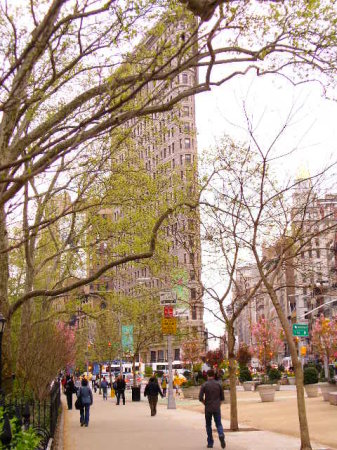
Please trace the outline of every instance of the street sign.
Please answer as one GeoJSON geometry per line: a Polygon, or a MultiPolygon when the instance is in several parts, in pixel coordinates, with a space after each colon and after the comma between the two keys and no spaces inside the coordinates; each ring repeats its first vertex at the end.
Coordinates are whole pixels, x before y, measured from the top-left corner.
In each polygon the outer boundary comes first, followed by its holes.
{"type": "Polygon", "coordinates": [[[177,319],[174,317],[170,317],[168,318],[162,318],[162,333],[165,335],[174,335],[176,334],[177,324],[177,319]]]}
{"type": "Polygon", "coordinates": [[[167,318],[173,317],[173,307],[171,306],[165,306],[164,309],[164,317],[167,318]]]}
{"type": "Polygon", "coordinates": [[[296,323],[292,325],[293,331],[293,336],[307,337],[309,336],[308,325],[309,324],[300,324],[296,323]]]}
{"type": "Polygon", "coordinates": [[[160,291],[160,305],[164,306],[169,305],[176,305],[177,299],[176,293],[171,290],[160,291]]]}

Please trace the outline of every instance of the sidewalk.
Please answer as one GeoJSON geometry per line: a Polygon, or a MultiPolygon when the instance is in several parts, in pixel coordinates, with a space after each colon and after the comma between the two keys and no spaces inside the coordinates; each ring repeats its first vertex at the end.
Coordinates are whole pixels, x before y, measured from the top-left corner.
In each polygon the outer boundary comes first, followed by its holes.
{"type": "MultiPolygon", "coordinates": [[[[79,411],[75,410],[68,411],[65,404],[65,395],[62,396],[64,415],[64,450],[93,450],[115,446],[120,450],[130,450],[134,448],[138,450],[200,450],[206,448],[206,434],[203,414],[179,408],[175,410],[167,410],[166,404],[159,404],[157,416],[151,418],[149,407],[146,400],[131,403],[128,392],[126,405],[116,406],[116,400],[109,398],[107,402],[102,400],[102,396],[94,393],[94,403],[91,409],[90,423],[88,428],[80,427],[79,418],[79,411]]],[[[267,431],[243,431],[235,433],[226,432],[227,449],[236,450],[298,450],[300,447],[298,439],[267,431]]],[[[215,431],[214,433],[215,443],[214,448],[221,448],[215,431]]],[[[313,444],[314,449],[326,449],[326,447],[313,444]]],[[[223,420],[224,429],[229,427],[228,421],[223,420]]]]}

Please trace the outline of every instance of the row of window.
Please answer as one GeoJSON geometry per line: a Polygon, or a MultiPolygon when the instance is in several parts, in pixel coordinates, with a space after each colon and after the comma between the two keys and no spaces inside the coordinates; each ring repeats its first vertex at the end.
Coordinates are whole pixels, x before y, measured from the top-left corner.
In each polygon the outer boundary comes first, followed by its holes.
{"type": "MultiPolygon", "coordinates": [[[[156,351],[151,351],[150,354],[150,362],[152,363],[159,362],[163,362],[168,360],[168,351],[160,350],[156,351]]],[[[180,349],[178,348],[176,349],[174,349],[174,359],[175,361],[179,361],[180,359],[180,349]]]]}

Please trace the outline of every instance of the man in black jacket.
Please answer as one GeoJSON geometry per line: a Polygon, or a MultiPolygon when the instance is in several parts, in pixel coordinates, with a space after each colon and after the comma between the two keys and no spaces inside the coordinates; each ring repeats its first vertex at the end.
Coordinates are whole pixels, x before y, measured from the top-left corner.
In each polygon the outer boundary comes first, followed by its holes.
{"type": "Polygon", "coordinates": [[[213,370],[208,370],[207,375],[208,381],[203,384],[200,390],[199,396],[199,400],[205,405],[205,414],[207,437],[207,448],[213,448],[214,442],[212,432],[212,416],[215,422],[221,445],[222,449],[226,447],[224,433],[221,421],[221,408],[220,410],[221,403],[224,399],[224,395],[222,387],[220,383],[215,380],[215,374],[213,370]]]}
{"type": "Polygon", "coordinates": [[[123,405],[125,405],[125,391],[126,385],[125,380],[124,380],[122,375],[119,375],[116,381],[116,391],[117,405],[121,404],[120,403],[120,398],[122,395],[123,405]]]}
{"type": "Polygon", "coordinates": [[[149,403],[151,412],[151,416],[155,416],[157,411],[156,410],[158,399],[158,395],[159,393],[163,399],[163,394],[160,387],[159,386],[158,381],[156,377],[151,377],[148,383],[145,388],[144,392],[144,396],[149,398],[148,399],[149,403]]]}

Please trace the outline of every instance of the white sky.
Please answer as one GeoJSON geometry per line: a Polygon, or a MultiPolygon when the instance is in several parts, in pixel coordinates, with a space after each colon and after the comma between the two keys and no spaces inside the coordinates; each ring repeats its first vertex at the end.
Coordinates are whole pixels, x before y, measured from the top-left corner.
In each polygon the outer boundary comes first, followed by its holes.
{"type": "MultiPolygon", "coordinates": [[[[281,152],[297,149],[279,165],[279,175],[282,180],[285,176],[293,178],[301,168],[306,168],[313,174],[327,164],[337,159],[337,102],[323,98],[321,89],[318,83],[309,83],[294,87],[283,78],[274,76],[258,77],[252,74],[245,77],[241,77],[209,92],[196,96],[196,117],[198,136],[198,145],[199,155],[214,145],[217,139],[226,134],[243,142],[245,138],[247,129],[243,110],[243,102],[245,102],[248,114],[256,128],[256,133],[260,143],[266,148],[284,123],[291,110],[292,112],[291,125],[282,136],[278,148],[281,152]]],[[[205,310],[204,320],[209,331],[217,335],[223,334],[223,325],[205,310]]],[[[221,291],[221,283],[215,278],[213,282],[214,287],[217,291],[221,291]]],[[[203,276],[207,278],[207,287],[211,286],[207,267],[203,276]]],[[[210,341],[210,347],[217,346],[215,342],[210,341]]]]}

